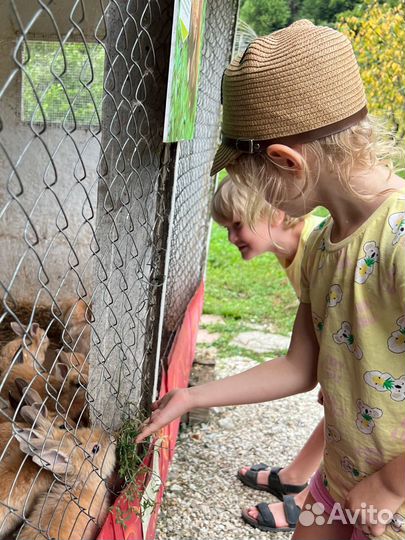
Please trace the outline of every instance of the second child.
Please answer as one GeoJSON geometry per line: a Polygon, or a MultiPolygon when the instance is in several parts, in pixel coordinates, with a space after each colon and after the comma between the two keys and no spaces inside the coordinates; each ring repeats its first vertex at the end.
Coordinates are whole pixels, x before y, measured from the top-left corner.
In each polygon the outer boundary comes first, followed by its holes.
{"type": "MultiPolygon", "coordinates": [[[[238,248],[243,259],[247,261],[270,251],[277,257],[298,297],[300,296],[301,264],[306,243],[311,232],[317,227],[322,228],[326,219],[310,213],[303,217],[293,218],[282,211],[274,208],[259,195],[254,203],[255,214],[249,227],[246,212],[248,201],[252,202],[254,195],[251,191],[239,187],[228,177],[222,181],[214,195],[211,207],[212,219],[228,230],[228,240],[238,248]]],[[[268,532],[282,532],[294,530],[299,515],[309,491],[308,481],[320,466],[324,448],[324,423],[323,418],[318,424],[304,446],[293,461],[287,467],[275,466],[271,467],[263,463],[241,468],[237,475],[241,482],[254,489],[269,492],[282,502],[270,504],[262,502],[254,507],[242,510],[242,519],[253,527],[268,532]],[[267,524],[260,523],[259,519],[260,513],[266,513],[267,524]]]]}

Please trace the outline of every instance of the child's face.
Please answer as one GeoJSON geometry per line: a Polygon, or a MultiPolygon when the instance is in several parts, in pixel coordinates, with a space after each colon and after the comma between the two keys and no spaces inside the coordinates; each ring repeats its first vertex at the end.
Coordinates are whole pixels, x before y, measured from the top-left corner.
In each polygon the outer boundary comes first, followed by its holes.
{"type": "Polygon", "coordinates": [[[243,259],[249,260],[266,252],[280,252],[280,246],[284,245],[282,241],[284,229],[281,225],[275,224],[269,226],[269,221],[265,219],[257,222],[253,231],[248,225],[236,220],[231,222],[222,223],[228,232],[228,240],[238,248],[243,259]]]}

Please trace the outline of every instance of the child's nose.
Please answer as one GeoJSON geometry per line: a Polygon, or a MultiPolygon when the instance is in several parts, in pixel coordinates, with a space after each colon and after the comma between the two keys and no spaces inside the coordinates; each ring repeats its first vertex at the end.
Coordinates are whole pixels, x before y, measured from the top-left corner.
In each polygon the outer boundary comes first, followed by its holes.
{"type": "Polygon", "coordinates": [[[228,229],[228,238],[229,242],[234,244],[236,242],[237,236],[236,232],[234,230],[230,229],[229,231],[228,229]]]}

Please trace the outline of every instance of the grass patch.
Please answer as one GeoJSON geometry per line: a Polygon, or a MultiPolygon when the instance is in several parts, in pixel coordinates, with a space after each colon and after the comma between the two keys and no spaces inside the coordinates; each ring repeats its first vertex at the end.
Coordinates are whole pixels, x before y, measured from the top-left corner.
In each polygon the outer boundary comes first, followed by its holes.
{"type": "MultiPolygon", "coordinates": [[[[125,489],[123,493],[128,503],[128,508],[125,512],[119,507],[115,507],[115,521],[126,529],[130,522],[133,515],[141,517],[149,507],[154,509],[156,504],[155,500],[145,496],[144,492],[143,477],[151,473],[151,469],[142,463],[148,449],[147,443],[134,444],[135,437],[141,432],[142,419],[126,419],[123,423],[119,432],[117,442],[117,454],[119,466],[119,476],[124,481],[125,489]]],[[[110,512],[114,509],[111,507],[110,512]]],[[[145,416],[141,414],[142,418],[145,416]]]]}
{"type": "Polygon", "coordinates": [[[258,362],[262,362],[267,359],[278,355],[279,354],[285,354],[286,350],[281,350],[276,353],[260,353],[232,344],[232,342],[236,336],[243,332],[252,331],[252,327],[243,320],[235,319],[231,317],[225,317],[225,324],[215,324],[203,325],[201,326],[211,333],[219,334],[221,336],[212,344],[199,344],[199,349],[208,349],[213,346],[217,351],[217,357],[222,358],[228,358],[237,356],[241,356],[249,358],[258,362]]]}
{"type": "MultiPolygon", "coordinates": [[[[288,334],[291,330],[298,303],[294,291],[287,278],[284,271],[273,254],[265,254],[250,261],[243,261],[237,248],[228,242],[226,230],[215,223],[213,224],[208,261],[207,278],[204,312],[208,314],[214,314],[245,323],[270,324],[281,334],[288,334]]],[[[232,321],[227,321],[227,325],[232,321]]]]}
{"type": "Polygon", "coordinates": [[[129,420],[124,421],[119,432],[117,443],[117,449],[118,463],[120,464],[119,475],[124,481],[126,485],[134,481],[142,465],[143,458],[145,457],[146,451],[146,445],[137,445],[134,443],[136,436],[141,432],[141,420],[127,419],[129,420]]]}

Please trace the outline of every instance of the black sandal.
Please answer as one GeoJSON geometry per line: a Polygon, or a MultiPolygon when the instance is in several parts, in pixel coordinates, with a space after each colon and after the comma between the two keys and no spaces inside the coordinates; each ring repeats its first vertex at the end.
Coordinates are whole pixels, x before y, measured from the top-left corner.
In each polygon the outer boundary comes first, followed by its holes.
{"type": "Polygon", "coordinates": [[[293,496],[285,496],[283,502],[285,514],[289,527],[277,527],[275,521],[274,516],[268,506],[268,503],[263,502],[256,505],[259,515],[257,519],[254,518],[249,515],[246,510],[242,510],[242,519],[251,526],[265,532],[291,532],[296,528],[301,510],[301,509],[295,502],[293,496]]]}
{"type": "Polygon", "coordinates": [[[258,472],[261,471],[268,470],[269,466],[263,463],[262,463],[251,466],[250,469],[243,475],[238,471],[237,476],[240,481],[252,489],[268,492],[275,496],[282,501],[284,496],[288,494],[298,494],[309,485],[306,483],[302,485],[290,485],[282,483],[279,477],[279,473],[282,467],[271,467],[267,485],[258,484],[257,480],[258,472]]]}

